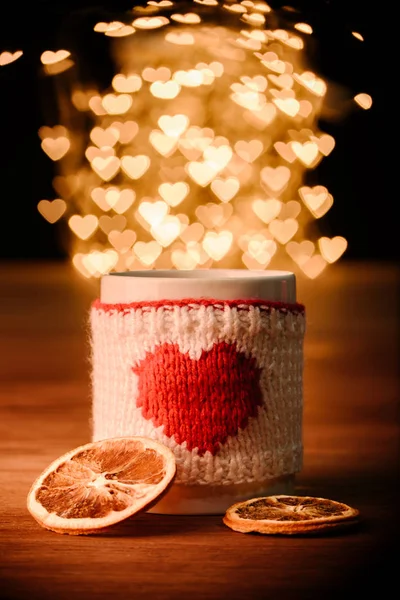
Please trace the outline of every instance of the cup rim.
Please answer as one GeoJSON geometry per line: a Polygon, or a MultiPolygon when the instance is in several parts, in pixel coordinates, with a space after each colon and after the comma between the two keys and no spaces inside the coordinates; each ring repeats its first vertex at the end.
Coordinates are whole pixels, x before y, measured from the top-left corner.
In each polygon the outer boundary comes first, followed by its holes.
{"type": "Polygon", "coordinates": [[[194,270],[154,269],[119,272],[112,272],[102,277],[102,279],[110,277],[134,278],[151,280],[154,279],[166,281],[177,280],[204,281],[204,280],[221,282],[238,281],[258,281],[261,279],[273,279],[277,280],[291,278],[295,278],[294,272],[282,270],[254,270],[252,271],[244,269],[219,269],[195,269],[194,270]]]}

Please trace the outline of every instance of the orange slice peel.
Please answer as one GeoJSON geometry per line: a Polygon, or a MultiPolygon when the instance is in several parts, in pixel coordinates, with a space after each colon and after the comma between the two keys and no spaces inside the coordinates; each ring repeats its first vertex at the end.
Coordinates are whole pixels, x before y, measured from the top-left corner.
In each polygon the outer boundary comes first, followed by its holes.
{"type": "Polygon", "coordinates": [[[306,496],[276,495],[265,497],[255,498],[234,504],[228,508],[223,518],[224,524],[235,531],[243,533],[255,532],[264,534],[295,535],[323,532],[351,525],[358,522],[359,514],[358,510],[344,503],[324,498],[306,496]]]}
{"type": "Polygon", "coordinates": [[[61,456],[50,464],[33,483],[27,498],[27,508],[36,521],[43,527],[58,533],[75,535],[99,533],[109,527],[151,507],[165,494],[173,480],[176,472],[175,456],[167,447],[157,441],[141,437],[122,437],[93,442],[76,448],[61,456]]]}

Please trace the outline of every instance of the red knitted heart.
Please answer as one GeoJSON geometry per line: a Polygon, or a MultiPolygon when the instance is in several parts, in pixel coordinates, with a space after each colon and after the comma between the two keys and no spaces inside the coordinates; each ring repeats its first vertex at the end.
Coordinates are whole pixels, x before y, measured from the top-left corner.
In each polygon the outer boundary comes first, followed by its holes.
{"type": "Polygon", "coordinates": [[[238,352],[234,344],[219,342],[209,351],[204,351],[199,359],[193,359],[187,354],[181,353],[177,344],[163,344],[157,347],[153,353],[147,353],[146,357],[133,367],[133,371],[139,376],[137,405],[142,408],[142,413],[145,418],[152,421],[156,427],[163,425],[165,434],[180,444],[186,441],[188,450],[198,449],[200,456],[208,451],[215,455],[229,436],[236,436],[239,430],[246,428],[249,418],[257,415],[258,408],[262,403],[262,393],[260,387],[260,369],[256,364],[254,357],[248,357],[242,352],[238,352]]]}

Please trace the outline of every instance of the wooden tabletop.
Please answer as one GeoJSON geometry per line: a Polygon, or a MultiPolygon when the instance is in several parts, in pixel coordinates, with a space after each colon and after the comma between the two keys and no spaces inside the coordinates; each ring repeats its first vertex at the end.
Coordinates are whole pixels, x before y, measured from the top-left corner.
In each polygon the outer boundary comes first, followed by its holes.
{"type": "Polygon", "coordinates": [[[363,518],[359,527],[337,535],[289,538],[235,533],[226,527],[219,516],[167,516],[147,514],[119,525],[103,536],[64,536],[42,529],[26,510],[26,496],[33,481],[55,457],[90,440],[90,372],[87,321],[89,304],[98,293],[98,283],[81,279],[68,264],[4,264],[0,266],[0,477],[0,598],[6,600],[149,599],[292,599],[337,598],[340,592],[360,592],[360,586],[383,591],[399,569],[391,569],[398,535],[399,487],[399,355],[398,270],[392,265],[340,263],[314,281],[298,278],[298,299],[307,305],[307,328],[305,348],[304,417],[304,467],[297,480],[297,492],[340,500],[359,509],[363,518]]]}

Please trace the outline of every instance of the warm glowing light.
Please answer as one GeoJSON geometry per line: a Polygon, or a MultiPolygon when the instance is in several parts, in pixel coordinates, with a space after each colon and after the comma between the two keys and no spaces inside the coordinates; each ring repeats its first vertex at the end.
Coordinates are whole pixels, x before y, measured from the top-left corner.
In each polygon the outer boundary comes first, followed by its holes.
{"type": "Polygon", "coordinates": [[[55,52],[51,51],[47,51],[43,52],[40,58],[41,61],[43,65],[52,65],[56,63],[58,63],[62,61],[70,56],[70,52],[66,50],[60,50],[55,52]]]}
{"type": "Polygon", "coordinates": [[[217,147],[211,145],[206,147],[203,153],[206,162],[212,166],[216,173],[222,171],[228,164],[233,156],[233,152],[230,146],[224,145],[217,147]]]}
{"type": "Polygon", "coordinates": [[[139,17],[132,22],[133,27],[140,29],[150,30],[159,28],[164,26],[169,23],[169,19],[165,17],[139,17]]]}
{"type": "Polygon", "coordinates": [[[99,127],[95,127],[91,130],[90,135],[91,140],[100,148],[104,146],[108,146],[110,147],[114,146],[119,139],[120,133],[118,129],[111,126],[105,129],[99,127]]]}
{"type": "Polygon", "coordinates": [[[299,189],[299,194],[305,205],[308,208],[315,218],[320,218],[330,209],[333,204],[333,197],[328,191],[326,187],[318,185],[312,188],[304,186],[299,189]]]}
{"type": "Polygon", "coordinates": [[[168,6],[172,6],[175,4],[172,2],[169,1],[171,0],[160,0],[160,2],[154,2],[154,0],[150,0],[150,2],[146,3],[150,6],[156,6],[160,8],[164,6],[166,7],[168,6]]]}
{"type": "Polygon", "coordinates": [[[273,101],[280,111],[286,114],[291,117],[295,117],[299,113],[300,109],[300,105],[299,101],[294,98],[274,98],[273,101]]]}
{"type": "Polygon", "coordinates": [[[180,239],[187,244],[191,244],[196,243],[203,237],[204,233],[204,228],[202,224],[198,222],[195,222],[185,228],[180,234],[180,239]]]}
{"type": "Polygon", "coordinates": [[[111,217],[107,215],[102,215],[99,219],[99,226],[102,231],[107,235],[114,230],[118,231],[122,231],[126,228],[127,220],[123,215],[115,215],[111,217]]]}
{"type": "Polygon", "coordinates": [[[319,156],[319,150],[318,145],[314,142],[309,141],[303,144],[299,142],[295,141],[291,143],[292,149],[297,158],[307,167],[315,166],[318,160],[319,156]]]}
{"type": "Polygon", "coordinates": [[[280,219],[284,219],[291,218],[296,219],[300,213],[302,208],[300,203],[296,201],[290,201],[286,203],[282,203],[281,208],[280,214],[279,215],[280,219]]]}
{"type": "Polygon", "coordinates": [[[151,232],[156,241],[164,248],[170,246],[174,240],[178,237],[180,233],[182,228],[182,224],[177,216],[168,215],[164,217],[162,221],[151,225],[151,232]]]}
{"type": "Polygon", "coordinates": [[[119,214],[122,214],[128,210],[135,200],[136,195],[134,191],[130,189],[125,189],[121,190],[114,186],[107,188],[94,188],[91,193],[92,200],[96,203],[99,208],[105,212],[107,212],[112,209],[119,214]]]}
{"type": "Polygon", "coordinates": [[[252,202],[252,208],[254,212],[260,220],[267,224],[277,217],[281,211],[282,202],[276,199],[272,198],[267,200],[257,199],[252,202]]]}
{"type": "Polygon", "coordinates": [[[318,146],[319,151],[325,156],[327,156],[331,153],[335,146],[335,141],[333,137],[327,134],[324,134],[320,137],[312,135],[310,136],[311,140],[316,142],[318,146]]]}
{"type": "Polygon", "coordinates": [[[295,80],[305,87],[311,92],[318,96],[324,96],[326,92],[326,84],[322,79],[317,77],[314,73],[309,71],[304,71],[301,75],[295,74],[293,76],[295,80]]]}
{"type": "Polygon", "coordinates": [[[124,23],[118,21],[114,21],[109,23],[103,22],[98,22],[94,27],[94,31],[104,33],[115,31],[124,27],[124,23]]]}
{"type": "Polygon", "coordinates": [[[249,163],[253,162],[260,156],[264,149],[263,143],[259,140],[255,139],[247,142],[242,140],[238,141],[235,145],[235,150],[239,157],[249,163]]]}
{"type": "Polygon", "coordinates": [[[123,114],[127,112],[131,108],[133,101],[130,95],[124,94],[117,95],[113,94],[108,94],[102,98],[102,105],[104,109],[108,114],[112,115],[123,114]]]}
{"type": "Polygon", "coordinates": [[[301,269],[308,278],[313,279],[319,276],[326,267],[327,263],[321,255],[314,255],[301,265],[301,269]]]}
{"type": "Polygon", "coordinates": [[[121,167],[127,176],[135,180],[141,178],[148,169],[150,165],[150,161],[149,156],[144,155],[131,156],[127,155],[122,157],[121,162],[121,167]]]}
{"type": "Polygon", "coordinates": [[[170,137],[176,138],[183,134],[188,127],[189,123],[189,119],[186,115],[178,114],[174,116],[165,115],[161,116],[158,120],[158,124],[165,134],[170,137]]]}
{"type": "Polygon", "coordinates": [[[171,19],[179,23],[186,24],[197,24],[201,22],[201,20],[200,16],[195,13],[187,13],[185,14],[175,14],[171,15],[171,19]]]}
{"type": "Polygon", "coordinates": [[[243,14],[241,18],[244,21],[251,25],[256,26],[262,26],[265,22],[265,18],[262,14],[256,13],[252,13],[250,14],[243,14]]]}
{"type": "Polygon", "coordinates": [[[247,87],[240,84],[234,84],[230,87],[236,92],[230,96],[233,101],[240,106],[246,108],[251,111],[259,111],[265,105],[266,101],[266,97],[258,92],[249,90],[247,87]]]}
{"type": "Polygon", "coordinates": [[[360,41],[364,41],[364,37],[358,32],[352,31],[354,32],[351,32],[354,37],[360,41]]]}
{"type": "Polygon", "coordinates": [[[12,63],[19,59],[23,54],[23,51],[19,50],[13,53],[6,51],[0,53],[0,66],[4,66],[12,63]]]}
{"type": "Polygon", "coordinates": [[[260,92],[264,92],[267,87],[268,83],[266,78],[262,75],[258,75],[253,77],[243,76],[240,78],[243,83],[249,88],[252,90],[258,91],[260,92]]]}
{"type": "Polygon", "coordinates": [[[224,8],[229,11],[232,12],[242,14],[247,12],[247,10],[245,7],[240,4],[236,4],[238,3],[234,4],[230,4],[232,5],[226,4],[224,4],[223,7],[224,8]]]}
{"type": "Polygon", "coordinates": [[[41,146],[43,150],[53,161],[57,161],[64,157],[70,148],[70,141],[67,136],[67,132],[65,128],[61,126],[55,126],[54,128],[44,127],[40,128],[39,135],[42,139],[41,146]]]}
{"type": "Polygon", "coordinates": [[[142,74],[142,78],[146,81],[150,82],[154,82],[159,81],[164,82],[168,81],[171,77],[171,72],[169,68],[165,67],[160,67],[156,69],[150,68],[152,67],[148,67],[143,70],[142,74]]]}
{"type": "Polygon", "coordinates": [[[228,252],[232,244],[233,240],[233,236],[231,232],[227,230],[223,230],[218,233],[214,232],[207,232],[203,240],[202,245],[204,249],[210,257],[217,262],[221,260],[228,252]]]}
{"type": "Polygon", "coordinates": [[[294,24],[295,29],[302,32],[303,33],[307,34],[311,34],[313,33],[313,29],[312,28],[309,24],[301,22],[294,24]]]}
{"type": "Polygon", "coordinates": [[[69,69],[74,66],[75,63],[71,60],[70,59],[66,59],[59,62],[45,65],[44,66],[43,68],[46,74],[51,76],[53,75],[57,75],[69,69]]]}
{"type": "MultiPolygon", "coordinates": [[[[62,74],[75,64],[68,50],[45,51],[41,58],[45,74],[58,75],[62,91],[69,90],[60,111],[62,125],[40,128],[39,135],[43,151],[59,165],[59,173],[53,180],[56,199],[38,201],[37,210],[49,223],[66,222],[70,231],[72,264],[84,278],[98,278],[109,272],[136,269],[169,268],[187,270],[220,266],[253,270],[292,268],[314,280],[345,253],[347,241],[340,237],[307,239],[310,223],[323,217],[333,205],[333,197],[324,185],[306,186],[308,171],[316,168],[335,148],[335,138],[319,130],[328,83],[309,68],[306,47],[313,27],[282,12],[274,13],[268,4],[255,0],[232,1],[198,0],[184,6],[167,0],[151,1],[132,8],[131,22],[103,21],[94,24],[94,31],[104,35],[102,43],[112,48],[112,70],[107,80],[85,86],[62,74]],[[73,113],[68,114],[68,97],[73,113]]],[[[20,57],[20,53],[0,53],[0,65],[8,64],[20,57]]],[[[353,99],[366,109],[373,103],[369,95],[359,94],[353,99]]]]}
{"type": "Polygon", "coordinates": [[[130,25],[124,25],[123,27],[117,28],[108,29],[108,30],[104,32],[106,36],[113,37],[125,37],[133,34],[135,31],[134,27],[130,25]]]}
{"type": "Polygon", "coordinates": [[[292,76],[288,74],[284,74],[278,75],[270,74],[269,76],[268,74],[268,79],[276,86],[285,89],[289,89],[293,87],[293,85],[294,81],[292,76]]]}
{"type": "Polygon", "coordinates": [[[354,97],[355,102],[362,108],[365,110],[367,110],[371,108],[373,101],[372,102],[372,97],[368,94],[364,93],[360,93],[354,97]]]}
{"type": "Polygon", "coordinates": [[[165,201],[169,206],[174,207],[178,205],[185,199],[188,194],[190,190],[189,185],[185,182],[167,183],[167,182],[160,185],[158,189],[160,195],[165,201]]]}
{"type": "Polygon", "coordinates": [[[200,86],[203,82],[203,76],[202,72],[196,69],[192,69],[188,71],[181,70],[177,71],[173,74],[173,80],[181,86],[186,87],[196,87],[200,86]]]}
{"type": "Polygon", "coordinates": [[[110,156],[105,158],[98,156],[91,161],[91,166],[92,170],[98,174],[104,181],[109,181],[113,179],[118,172],[120,168],[120,160],[114,156],[110,156]]]}
{"type": "Polygon", "coordinates": [[[154,81],[150,87],[150,91],[154,97],[162,99],[166,99],[166,100],[175,98],[179,93],[181,89],[180,85],[175,81],[168,81],[164,82],[160,81],[154,81]]]}
{"type": "Polygon", "coordinates": [[[326,261],[330,263],[336,262],[345,251],[347,247],[347,243],[346,239],[340,236],[333,237],[335,238],[321,237],[318,241],[321,254],[326,261]]]}
{"type": "Polygon", "coordinates": [[[131,249],[133,245],[136,240],[136,233],[132,230],[127,229],[122,232],[115,230],[110,231],[108,235],[108,239],[111,245],[119,252],[126,252],[131,249]]]}
{"type": "Polygon", "coordinates": [[[296,155],[293,151],[291,144],[291,143],[284,144],[286,143],[279,141],[274,144],[274,147],[278,154],[286,161],[290,163],[293,163],[296,159],[296,155]]]}
{"type": "Polygon", "coordinates": [[[272,220],[269,225],[269,231],[278,242],[282,244],[286,243],[294,236],[298,229],[299,225],[295,219],[291,218],[284,219],[286,220],[276,219],[272,220]]]}
{"type": "Polygon", "coordinates": [[[113,88],[118,92],[123,93],[132,93],[141,89],[142,83],[141,77],[135,74],[130,76],[126,76],[119,74],[113,77],[112,84],[113,88]]]}
{"type": "Polygon", "coordinates": [[[312,241],[308,240],[304,240],[300,243],[294,241],[288,242],[286,246],[286,250],[290,257],[300,266],[304,264],[311,258],[314,253],[315,249],[315,245],[312,241]]]}
{"type": "Polygon", "coordinates": [[[158,130],[153,130],[150,134],[149,139],[150,143],[161,155],[166,157],[170,156],[174,153],[178,146],[178,140],[174,137],[169,137],[160,131],[158,130]]]}
{"type": "Polygon", "coordinates": [[[178,249],[174,250],[171,254],[171,260],[176,269],[183,270],[190,270],[195,269],[200,262],[201,258],[200,253],[197,249],[188,247],[186,250],[178,249]]]}
{"type": "Polygon", "coordinates": [[[227,221],[231,216],[233,211],[233,208],[231,204],[227,204],[219,205],[212,203],[207,203],[206,205],[198,206],[195,213],[200,222],[206,227],[211,229],[215,227],[220,227],[224,226],[227,221]]]}
{"type": "Polygon", "coordinates": [[[136,242],[133,248],[134,252],[139,259],[143,264],[147,266],[151,266],[155,262],[162,252],[162,246],[156,241],[155,240],[148,242],[136,242]]]}
{"type": "Polygon", "coordinates": [[[276,73],[281,74],[285,73],[286,67],[285,62],[279,59],[275,52],[267,52],[262,56],[261,60],[261,64],[271,71],[276,73]]]}
{"type": "Polygon", "coordinates": [[[139,130],[138,124],[134,121],[128,120],[124,122],[116,121],[111,124],[111,128],[117,129],[119,132],[119,142],[122,144],[127,144],[133,140],[137,134],[139,130]]]}
{"type": "Polygon", "coordinates": [[[214,194],[218,197],[221,202],[229,202],[238,192],[240,188],[240,183],[238,179],[234,177],[230,177],[225,180],[221,178],[217,178],[213,180],[210,187],[214,194]]]}
{"type": "Polygon", "coordinates": [[[93,146],[89,146],[85,151],[85,155],[88,161],[91,162],[97,157],[100,157],[106,159],[106,158],[115,156],[115,151],[112,147],[98,148],[93,146]]]}
{"type": "Polygon", "coordinates": [[[89,214],[84,216],[76,215],[71,216],[68,222],[70,228],[80,239],[85,240],[92,236],[95,230],[97,229],[99,222],[96,216],[91,214],[89,214]]]}
{"type": "Polygon", "coordinates": [[[291,36],[286,30],[279,29],[269,32],[271,36],[275,39],[279,40],[281,42],[285,45],[297,50],[301,50],[304,46],[303,42],[300,37],[295,36],[291,36]]]}
{"type": "Polygon", "coordinates": [[[287,185],[289,181],[291,174],[290,170],[284,166],[279,166],[275,168],[271,167],[264,167],[261,171],[260,175],[261,181],[270,191],[274,193],[278,193],[282,192],[287,185]]]}
{"type": "Polygon", "coordinates": [[[37,208],[40,213],[48,222],[52,224],[59,220],[66,210],[67,206],[64,200],[60,199],[56,199],[52,201],[46,200],[42,200],[38,202],[37,208]]]}
{"type": "Polygon", "coordinates": [[[186,168],[189,175],[195,183],[203,187],[206,187],[213,180],[217,173],[213,165],[207,162],[194,161],[187,163],[186,168]]]}
{"type": "Polygon", "coordinates": [[[159,7],[168,7],[173,6],[173,2],[169,0],[162,0],[158,2],[154,1],[155,0],[151,0],[146,3],[150,6],[159,7]]]}
{"type": "Polygon", "coordinates": [[[165,39],[166,41],[171,43],[173,44],[186,46],[188,45],[192,45],[195,43],[195,39],[193,35],[189,33],[175,33],[171,32],[166,34],[165,39]]]}
{"type": "Polygon", "coordinates": [[[93,113],[98,116],[106,115],[107,113],[102,104],[102,99],[101,97],[97,95],[93,95],[89,100],[88,102],[88,106],[93,113]]]}
{"type": "Polygon", "coordinates": [[[259,30],[253,30],[251,31],[243,30],[239,33],[248,39],[258,41],[263,43],[267,43],[268,41],[268,36],[266,32],[259,30]]]}

